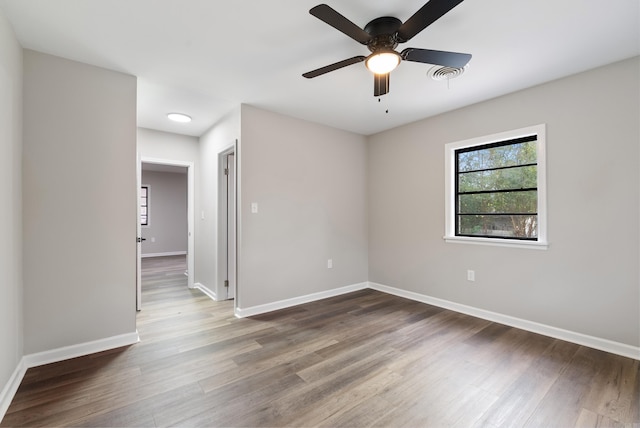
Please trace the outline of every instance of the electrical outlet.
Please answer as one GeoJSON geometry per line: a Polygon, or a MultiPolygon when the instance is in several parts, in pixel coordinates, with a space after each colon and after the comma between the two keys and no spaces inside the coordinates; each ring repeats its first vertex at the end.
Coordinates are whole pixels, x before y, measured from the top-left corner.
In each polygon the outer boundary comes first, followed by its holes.
{"type": "Polygon", "coordinates": [[[467,270],[467,280],[472,282],[475,281],[475,271],[473,270],[467,270]]]}
{"type": "Polygon", "coordinates": [[[327,263],[327,267],[328,269],[332,269],[333,265],[332,259],[328,259],[327,263]]]}
{"type": "Polygon", "coordinates": [[[253,202],[252,204],[251,202],[251,213],[255,214],[258,213],[258,204],[257,202],[253,202]]]}
{"type": "Polygon", "coordinates": [[[155,237],[152,237],[151,240],[152,243],[155,243],[155,237]]]}

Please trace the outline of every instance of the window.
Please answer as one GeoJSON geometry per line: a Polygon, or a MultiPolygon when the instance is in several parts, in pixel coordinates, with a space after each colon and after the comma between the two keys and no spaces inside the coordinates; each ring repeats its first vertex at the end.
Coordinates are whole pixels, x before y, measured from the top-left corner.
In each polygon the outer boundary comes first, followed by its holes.
{"type": "Polygon", "coordinates": [[[149,190],[148,186],[141,186],[140,197],[140,222],[142,226],[148,226],[148,202],[149,190]]]}
{"type": "Polygon", "coordinates": [[[450,144],[446,145],[447,187],[446,240],[453,242],[466,242],[513,246],[546,247],[545,126],[541,125],[450,144]]]}

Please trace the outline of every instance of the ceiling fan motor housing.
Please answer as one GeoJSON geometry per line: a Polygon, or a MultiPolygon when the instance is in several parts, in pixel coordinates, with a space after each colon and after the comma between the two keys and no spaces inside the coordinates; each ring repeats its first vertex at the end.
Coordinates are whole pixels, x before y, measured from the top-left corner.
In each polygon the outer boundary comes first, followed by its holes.
{"type": "Polygon", "coordinates": [[[402,24],[400,20],[394,17],[381,17],[373,20],[364,27],[364,31],[371,35],[371,39],[367,44],[368,49],[372,52],[377,52],[383,50],[394,50],[398,44],[397,32],[402,24]]]}

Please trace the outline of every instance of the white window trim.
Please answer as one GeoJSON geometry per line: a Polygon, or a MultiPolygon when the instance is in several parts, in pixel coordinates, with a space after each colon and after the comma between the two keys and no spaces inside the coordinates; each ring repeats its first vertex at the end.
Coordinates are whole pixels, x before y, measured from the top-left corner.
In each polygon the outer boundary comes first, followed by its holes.
{"type": "Polygon", "coordinates": [[[547,197],[546,174],[546,124],[537,125],[466,140],[445,144],[445,233],[444,240],[448,243],[457,243],[533,249],[547,249],[549,244],[547,238],[547,197]],[[513,139],[530,135],[537,134],[537,178],[538,200],[538,241],[533,241],[510,239],[459,236],[455,236],[455,178],[454,174],[455,168],[455,151],[459,149],[513,139]]]}

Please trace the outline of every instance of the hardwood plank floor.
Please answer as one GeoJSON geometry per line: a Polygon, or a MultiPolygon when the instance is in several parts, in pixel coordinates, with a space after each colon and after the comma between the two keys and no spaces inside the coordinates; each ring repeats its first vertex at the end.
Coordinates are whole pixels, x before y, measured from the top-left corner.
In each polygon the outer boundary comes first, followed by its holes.
{"type": "Polygon", "coordinates": [[[504,427],[640,427],[640,367],[637,361],[370,290],[361,291],[246,319],[234,318],[232,301],[214,302],[200,292],[186,288],[185,261],[181,256],[143,260],[143,311],[137,315],[140,344],[29,369],[0,426],[251,426],[504,427]]]}

